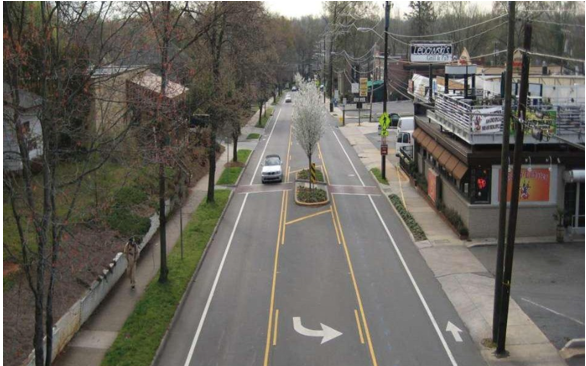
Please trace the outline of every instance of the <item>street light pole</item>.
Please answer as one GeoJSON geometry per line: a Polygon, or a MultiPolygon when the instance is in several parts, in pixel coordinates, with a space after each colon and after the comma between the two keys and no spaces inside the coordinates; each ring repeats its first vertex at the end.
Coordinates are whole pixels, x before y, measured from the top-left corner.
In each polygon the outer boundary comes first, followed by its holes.
{"type": "MultiPolygon", "coordinates": [[[[384,92],[383,101],[383,114],[387,114],[387,96],[388,94],[387,89],[388,67],[388,39],[389,21],[390,5],[389,1],[385,1],[385,23],[384,46],[384,65],[383,88],[383,94],[384,92]]],[[[382,154],[381,150],[381,169],[382,179],[385,180],[386,178],[386,156],[382,154]]],[[[380,138],[383,139],[383,137],[380,138]]],[[[382,140],[381,143],[382,146],[382,140]]]]}
{"type": "MultiPolygon", "coordinates": [[[[325,83],[325,74],[326,60],[326,56],[325,52],[326,48],[326,38],[324,34],[323,47],[323,58],[322,77],[322,85],[326,84],[325,83]]],[[[323,95],[324,105],[326,102],[326,94],[325,85],[323,91],[323,95]]]]}

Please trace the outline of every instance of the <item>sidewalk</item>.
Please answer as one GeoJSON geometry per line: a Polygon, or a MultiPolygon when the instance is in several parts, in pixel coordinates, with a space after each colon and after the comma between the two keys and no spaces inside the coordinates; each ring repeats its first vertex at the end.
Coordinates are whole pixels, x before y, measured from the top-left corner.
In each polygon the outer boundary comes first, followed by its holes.
{"type": "MultiPolygon", "coordinates": [[[[498,359],[493,355],[494,349],[488,348],[482,345],[483,340],[491,338],[494,294],[494,278],[469,250],[465,241],[460,240],[420,195],[410,184],[408,178],[398,166],[398,160],[390,150],[386,166],[386,175],[390,186],[381,186],[386,195],[395,194],[400,197],[404,204],[425,232],[428,240],[415,243],[421,254],[439,282],[456,310],[466,326],[469,333],[489,365],[566,366],[565,362],[554,347],[540,330],[511,297],[510,301],[506,348],[509,353],[509,357],[498,359]]],[[[380,168],[381,161],[380,152],[364,134],[377,132],[377,127],[372,125],[364,125],[360,128],[356,125],[348,125],[339,129],[356,151],[368,170],[374,167],[380,168]]]]}
{"type": "MultiPolygon", "coordinates": [[[[137,267],[137,282],[136,289],[132,290],[126,276],[122,277],[102,303],[54,361],[54,365],[65,366],[76,366],[80,365],[93,366],[99,366],[104,358],[109,348],[113,343],[126,320],[130,315],[150,282],[157,274],[160,267],[160,243],[158,233],[145,248],[141,254],[137,267]]],[[[207,195],[208,174],[198,181],[196,185],[190,188],[186,201],[181,209],[183,214],[183,229],[188,223],[191,215],[207,195]]],[[[181,231],[179,208],[167,217],[167,248],[168,254],[179,239],[181,231]]],[[[215,178],[216,182],[222,174],[228,154],[227,148],[217,161],[215,178]]],[[[244,131],[253,131],[258,118],[258,111],[241,130],[244,131]]],[[[241,142],[239,148],[254,149],[258,141],[241,142]]]]}

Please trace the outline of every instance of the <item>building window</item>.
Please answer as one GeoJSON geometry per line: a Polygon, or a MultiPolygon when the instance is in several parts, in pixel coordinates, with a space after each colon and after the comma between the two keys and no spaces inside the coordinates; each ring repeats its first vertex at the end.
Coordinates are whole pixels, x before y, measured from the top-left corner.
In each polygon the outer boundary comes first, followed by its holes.
{"type": "Polygon", "coordinates": [[[471,203],[484,204],[490,203],[491,181],[491,170],[488,168],[470,168],[470,199],[471,203]]]}

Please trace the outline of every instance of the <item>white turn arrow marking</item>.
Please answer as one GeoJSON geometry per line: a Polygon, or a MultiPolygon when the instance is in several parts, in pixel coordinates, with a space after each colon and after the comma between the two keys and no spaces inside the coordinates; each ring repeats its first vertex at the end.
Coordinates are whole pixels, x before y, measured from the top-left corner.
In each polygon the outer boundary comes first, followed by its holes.
{"type": "Polygon", "coordinates": [[[313,330],[305,328],[301,323],[300,317],[293,317],[293,323],[295,331],[302,335],[312,337],[322,337],[321,345],[343,334],[342,333],[330,327],[320,323],[322,330],[313,330]]]}
{"type": "Polygon", "coordinates": [[[461,342],[463,341],[460,335],[460,332],[464,332],[462,330],[449,321],[448,321],[446,329],[447,332],[451,332],[456,342],[461,342]]]}

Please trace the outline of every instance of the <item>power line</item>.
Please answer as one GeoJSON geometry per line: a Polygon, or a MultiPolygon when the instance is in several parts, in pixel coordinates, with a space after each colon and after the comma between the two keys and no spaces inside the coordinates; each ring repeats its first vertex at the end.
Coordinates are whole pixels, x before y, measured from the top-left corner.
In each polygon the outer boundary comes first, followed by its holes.
{"type": "Polygon", "coordinates": [[[486,30],[480,33],[478,33],[474,35],[461,40],[456,41],[452,42],[452,44],[456,44],[464,42],[473,38],[475,38],[487,33],[504,25],[508,23],[509,22],[502,22],[496,26],[486,30]]]}
{"type": "Polygon", "coordinates": [[[458,29],[444,32],[435,34],[425,35],[409,35],[399,34],[388,32],[387,33],[388,35],[397,37],[408,38],[428,38],[445,35],[465,30],[479,26],[507,16],[507,14],[503,14],[503,15],[498,16],[482,22],[458,29]]]}
{"type": "Polygon", "coordinates": [[[586,60],[582,59],[577,59],[559,56],[545,54],[534,52],[527,51],[522,49],[518,49],[522,52],[527,54],[531,56],[536,56],[548,58],[557,59],[571,62],[584,63],[586,60]]]}
{"type": "Polygon", "coordinates": [[[559,23],[557,22],[549,21],[533,19],[532,18],[531,22],[535,22],[540,23],[555,25],[571,27],[576,27],[585,28],[585,26],[580,24],[559,23]]]}

